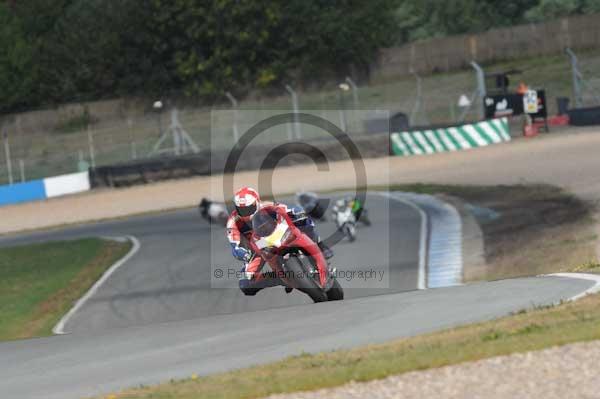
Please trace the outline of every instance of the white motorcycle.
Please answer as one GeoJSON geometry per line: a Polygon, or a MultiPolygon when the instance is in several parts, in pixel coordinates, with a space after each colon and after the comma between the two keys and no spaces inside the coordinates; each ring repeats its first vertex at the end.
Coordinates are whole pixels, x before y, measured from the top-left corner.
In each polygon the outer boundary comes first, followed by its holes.
{"type": "Polygon", "coordinates": [[[203,197],[198,207],[202,217],[212,224],[213,223],[219,224],[225,227],[229,216],[227,209],[224,203],[214,202],[209,200],[203,197]]]}
{"type": "Polygon", "coordinates": [[[332,209],[333,217],[336,224],[338,230],[346,236],[350,242],[356,241],[356,218],[352,210],[351,204],[345,200],[341,199],[336,201],[332,209]]]}

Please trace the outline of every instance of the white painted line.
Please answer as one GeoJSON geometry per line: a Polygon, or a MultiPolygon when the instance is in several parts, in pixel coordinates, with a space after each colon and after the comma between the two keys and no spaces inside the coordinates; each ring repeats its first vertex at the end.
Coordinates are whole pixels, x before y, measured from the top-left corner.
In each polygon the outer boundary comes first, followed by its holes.
{"type": "Polygon", "coordinates": [[[594,285],[585,291],[568,299],[567,301],[575,301],[580,299],[588,295],[593,294],[600,292],[600,275],[589,274],[583,273],[556,273],[547,275],[548,276],[563,277],[567,278],[580,279],[594,281],[595,283],[594,285]]]}
{"type": "Polygon", "coordinates": [[[92,297],[103,283],[119,268],[138,252],[140,248],[140,243],[134,236],[126,236],[126,238],[132,242],[133,246],[129,252],[122,258],[110,267],[94,285],[88,290],[86,294],[77,301],[74,307],[70,309],[68,313],[61,318],[61,319],[52,330],[54,334],[60,335],[61,334],[65,334],[64,328],[66,324],[73,315],[92,297]]]}
{"type": "Polygon", "coordinates": [[[421,220],[419,252],[419,267],[417,289],[422,290],[427,288],[426,274],[427,254],[428,223],[428,217],[425,211],[416,204],[411,201],[394,196],[388,192],[377,192],[381,195],[402,203],[414,209],[419,213],[421,220]]]}

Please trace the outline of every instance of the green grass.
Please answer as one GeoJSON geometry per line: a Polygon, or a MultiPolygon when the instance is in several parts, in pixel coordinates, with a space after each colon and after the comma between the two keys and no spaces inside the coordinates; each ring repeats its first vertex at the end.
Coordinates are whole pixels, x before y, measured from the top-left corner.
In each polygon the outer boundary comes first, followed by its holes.
{"type": "Polygon", "coordinates": [[[44,243],[0,249],[0,340],[20,339],[47,335],[51,334],[51,329],[70,308],[76,300],[85,293],[110,265],[123,256],[130,249],[130,244],[91,238],[72,241],[44,243]]]}
{"type": "Polygon", "coordinates": [[[257,398],[273,394],[337,386],[352,381],[367,381],[415,370],[421,370],[518,352],[531,351],[574,342],[595,340],[600,339],[600,295],[594,295],[572,303],[520,312],[497,320],[447,330],[431,334],[355,349],[316,354],[304,354],[266,365],[208,376],[192,377],[186,380],[172,381],[161,385],[130,390],[104,397],[127,399],[257,398]]]}

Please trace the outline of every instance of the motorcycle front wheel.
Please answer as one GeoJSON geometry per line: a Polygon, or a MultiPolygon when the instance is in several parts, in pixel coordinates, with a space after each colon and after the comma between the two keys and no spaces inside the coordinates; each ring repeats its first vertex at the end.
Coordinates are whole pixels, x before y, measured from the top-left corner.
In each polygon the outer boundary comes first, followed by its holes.
{"type": "Polygon", "coordinates": [[[328,301],[328,295],[324,292],[316,281],[319,277],[319,273],[312,274],[311,270],[317,267],[312,265],[309,257],[305,257],[300,258],[292,255],[285,265],[286,273],[290,276],[292,276],[297,289],[302,292],[306,293],[315,303],[328,301]]]}
{"type": "Polygon", "coordinates": [[[338,279],[334,279],[332,287],[328,290],[326,294],[329,301],[333,301],[342,300],[344,299],[344,293],[343,289],[337,280],[338,279]]]}

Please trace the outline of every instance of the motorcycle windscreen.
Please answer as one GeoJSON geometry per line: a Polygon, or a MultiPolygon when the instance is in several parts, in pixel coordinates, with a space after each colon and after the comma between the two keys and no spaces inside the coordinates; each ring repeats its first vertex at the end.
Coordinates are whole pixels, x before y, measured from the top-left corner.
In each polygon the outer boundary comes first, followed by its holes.
{"type": "Polygon", "coordinates": [[[252,226],[253,230],[258,237],[267,237],[271,235],[275,230],[277,226],[277,215],[269,212],[265,210],[260,210],[253,216],[252,221],[252,226]]]}

